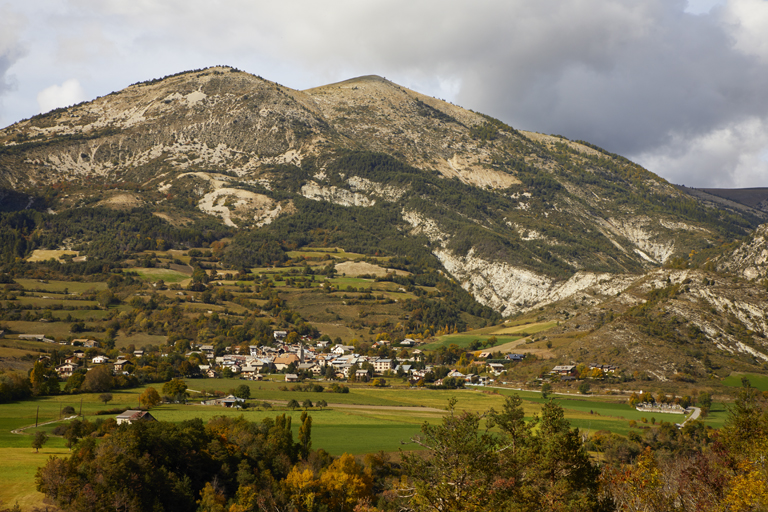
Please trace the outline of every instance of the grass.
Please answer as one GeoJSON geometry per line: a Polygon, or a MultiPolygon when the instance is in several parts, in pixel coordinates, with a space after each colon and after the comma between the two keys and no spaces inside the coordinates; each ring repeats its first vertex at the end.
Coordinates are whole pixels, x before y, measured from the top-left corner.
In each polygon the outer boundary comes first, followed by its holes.
{"type": "Polygon", "coordinates": [[[32,253],[27,259],[28,262],[37,262],[46,261],[51,259],[58,260],[64,255],[79,256],[79,251],[63,250],[53,250],[35,249],[32,253]]]}
{"type": "MultiPolygon", "coordinates": [[[[330,408],[322,410],[311,408],[309,412],[313,419],[312,430],[313,447],[321,447],[333,455],[339,455],[343,453],[362,454],[380,450],[395,451],[400,447],[402,441],[406,441],[418,433],[422,419],[408,416],[397,419],[392,418],[388,419],[373,417],[364,412],[336,409],[330,408]]],[[[302,410],[291,411],[282,409],[268,410],[250,410],[242,411],[210,406],[202,406],[166,405],[153,409],[152,413],[158,420],[178,422],[199,417],[205,422],[214,417],[224,415],[242,416],[251,421],[259,422],[266,418],[273,418],[281,413],[292,417],[293,435],[297,438],[302,410]]],[[[433,413],[430,417],[433,421],[438,417],[433,413]]]]}
{"type": "Polygon", "coordinates": [[[438,337],[437,341],[424,345],[421,349],[434,350],[442,346],[448,347],[451,343],[463,348],[467,348],[475,339],[485,343],[491,336],[497,337],[497,343],[492,347],[483,348],[482,350],[493,351],[502,346],[519,340],[524,337],[547,330],[557,325],[556,321],[546,322],[525,323],[512,326],[505,325],[488,327],[459,334],[451,334],[438,337]]]}
{"type": "Polygon", "coordinates": [[[21,305],[30,305],[45,308],[50,308],[55,305],[60,305],[64,308],[76,308],[80,307],[91,308],[95,307],[98,303],[96,301],[71,299],[49,298],[33,296],[20,296],[15,300],[21,305]]]}
{"type": "Polygon", "coordinates": [[[135,333],[129,336],[126,335],[121,331],[115,339],[115,344],[116,348],[124,348],[131,344],[132,344],[138,349],[143,346],[150,345],[164,345],[167,340],[167,336],[157,335],[152,335],[144,333],[135,333]]]}
{"type": "MultiPolygon", "coordinates": [[[[31,334],[43,334],[47,337],[66,338],[73,334],[70,331],[71,324],[66,322],[52,322],[10,321],[4,322],[14,333],[31,334]]],[[[90,338],[103,336],[103,333],[88,331],[76,333],[76,337],[83,338],[90,337],[90,338]]],[[[14,336],[12,334],[6,336],[14,336]]]]}
{"type": "Polygon", "coordinates": [[[496,335],[523,334],[521,333],[530,334],[535,334],[550,329],[558,324],[557,320],[549,322],[543,322],[519,325],[508,327],[503,327],[493,330],[492,333],[496,335]]]}
{"type": "Polygon", "coordinates": [[[742,378],[747,378],[752,386],[762,391],[768,391],[768,376],[735,372],[722,380],[722,382],[725,386],[732,387],[742,387],[742,378]]]}
{"type": "Polygon", "coordinates": [[[0,456],[3,462],[0,466],[0,481],[4,483],[0,487],[0,502],[3,506],[8,507],[18,504],[21,510],[31,510],[38,506],[42,509],[44,496],[35,489],[35,475],[37,468],[45,463],[50,456],[67,457],[70,451],[63,447],[53,447],[50,440],[38,453],[28,446],[24,448],[0,448],[0,456]]]}
{"type": "Polygon", "coordinates": [[[25,290],[38,290],[48,292],[62,292],[66,289],[70,294],[75,293],[79,294],[89,291],[99,291],[107,289],[107,282],[87,282],[65,281],[44,281],[33,279],[28,279],[16,278],[16,283],[24,287],[25,290]]]}
{"type": "MultiPolygon", "coordinates": [[[[442,346],[448,347],[449,345],[454,344],[462,348],[467,348],[474,340],[478,340],[482,343],[486,342],[492,335],[470,334],[458,334],[446,335],[439,337],[437,341],[427,344],[419,348],[426,350],[434,350],[442,346]]],[[[497,340],[496,346],[520,340],[521,336],[496,336],[497,340]]],[[[493,351],[495,347],[486,347],[481,350],[493,351]]]]}
{"type": "Polygon", "coordinates": [[[183,273],[175,270],[159,268],[132,268],[131,271],[137,273],[139,277],[148,281],[155,282],[162,280],[166,283],[179,283],[189,279],[189,275],[183,273]]]}

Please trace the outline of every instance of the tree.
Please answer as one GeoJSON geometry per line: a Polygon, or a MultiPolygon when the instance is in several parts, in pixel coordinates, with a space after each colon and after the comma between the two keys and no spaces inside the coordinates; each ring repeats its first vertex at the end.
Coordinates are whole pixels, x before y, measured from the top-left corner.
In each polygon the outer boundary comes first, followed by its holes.
{"type": "Polygon", "coordinates": [[[547,399],[552,389],[551,384],[550,384],[546,382],[541,386],[541,392],[542,398],[547,399]]]}
{"type": "Polygon", "coordinates": [[[302,402],[302,406],[305,410],[313,407],[313,405],[312,401],[308,398],[302,402]]]}
{"type": "Polygon", "coordinates": [[[110,393],[102,393],[99,397],[100,401],[104,402],[105,405],[113,399],[113,395],[110,393]]]}
{"type": "Polygon", "coordinates": [[[249,399],[251,395],[251,391],[250,387],[246,384],[241,384],[243,385],[238,386],[234,392],[233,395],[239,398],[244,399],[249,399]]]}
{"type": "Polygon", "coordinates": [[[707,413],[711,407],[712,401],[710,394],[703,391],[699,393],[697,401],[698,405],[701,407],[703,413],[707,413]]]}
{"type": "Polygon", "coordinates": [[[186,391],[188,388],[184,380],[175,378],[167,382],[163,386],[162,391],[164,395],[171,397],[174,401],[179,402],[186,400],[186,391]]]}
{"type": "Polygon", "coordinates": [[[160,396],[156,389],[152,387],[148,387],[139,397],[139,402],[142,407],[149,409],[159,404],[161,400],[160,396]]]}
{"type": "Polygon", "coordinates": [[[361,500],[370,496],[372,488],[372,479],[356,461],[353,455],[345,453],[331,464],[320,477],[320,487],[326,496],[326,503],[330,510],[352,510],[361,500]]]}
{"type": "Polygon", "coordinates": [[[580,394],[588,394],[590,390],[591,387],[589,382],[585,381],[584,381],[582,382],[581,382],[578,389],[580,394]]]}
{"type": "Polygon", "coordinates": [[[449,404],[449,414],[443,417],[441,425],[423,424],[420,434],[410,440],[424,449],[426,456],[418,452],[407,453],[401,452],[405,471],[413,480],[413,488],[400,489],[402,493],[411,496],[411,504],[416,511],[478,511],[489,510],[494,471],[496,467],[494,454],[497,446],[496,438],[487,431],[480,431],[481,415],[469,412],[458,414],[455,410],[456,399],[450,399],[449,404]]]}
{"type": "Polygon", "coordinates": [[[312,417],[308,415],[306,411],[302,413],[301,418],[302,424],[299,429],[299,451],[300,455],[303,459],[307,458],[311,449],[311,435],[312,417]]]}
{"type": "Polygon", "coordinates": [[[323,399],[320,400],[316,402],[316,406],[320,408],[321,410],[328,405],[326,401],[323,399]]]}
{"type": "Polygon", "coordinates": [[[36,431],[33,437],[32,444],[32,448],[36,449],[36,453],[40,451],[38,450],[47,442],[48,438],[47,434],[42,431],[36,431]]]}
{"type": "Polygon", "coordinates": [[[287,407],[292,409],[293,410],[294,410],[299,407],[299,404],[297,400],[293,399],[292,399],[287,403],[287,407]]]}
{"type": "Polygon", "coordinates": [[[480,430],[482,416],[475,413],[455,414],[455,400],[449,401],[449,415],[445,416],[441,425],[433,426],[426,424],[422,427],[422,436],[413,439],[426,450],[402,455],[404,469],[413,482],[411,487],[400,486],[400,495],[409,497],[411,507],[417,511],[468,511],[477,512],[489,510],[599,510],[601,504],[598,498],[599,470],[592,463],[582,444],[578,429],[571,429],[560,407],[551,402],[544,405],[541,417],[526,423],[521,398],[508,397],[501,412],[489,411],[485,430],[480,430]],[[497,426],[501,434],[493,435],[487,430],[497,426]]]}
{"type": "Polygon", "coordinates": [[[111,369],[104,365],[97,366],[86,373],[81,389],[88,392],[99,393],[109,391],[114,387],[114,381],[111,369]]]}
{"type": "Polygon", "coordinates": [[[327,380],[334,380],[336,376],[336,372],[333,366],[329,364],[326,368],[324,375],[327,380]]]}

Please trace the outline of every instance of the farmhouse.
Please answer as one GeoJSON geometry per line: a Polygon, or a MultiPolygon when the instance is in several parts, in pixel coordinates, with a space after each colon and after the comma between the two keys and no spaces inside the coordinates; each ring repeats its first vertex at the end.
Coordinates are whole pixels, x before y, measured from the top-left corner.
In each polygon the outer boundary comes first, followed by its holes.
{"type": "Polygon", "coordinates": [[[488,367],[490,371],[494,373],[496,375],[498,375],[504,371],[504,365],[501,363],[488,363],[488,367]]]}
{"type": "Polygon", "coordinates": [[[55,370],[60,378],[65,379],[71,377],[76,369],[77,369],[77,365],[72,364],[68,363],[56,367],[55,370]]]}
{"type": "Polygon", "coordinates": [[[129,363],[129,361],[124,359],[119,359],[121,360],[118,360],[114,363],[113,374],[117,375],[120,374],[125,371],[125,365],[129,363]]]}
{"type": "Polygon", "coordinates": [[[120,425],[124,423],[131,424],[138,421],[157,421],[148,411],[134,410],[127,410],[121,414],[116,417],[117,424],[120,425]]]}
{"type": "Polygon", "coordinates": [[[555,375],[567,376],[571,376],[575,375],[576,371],[576,365],[558,365],[553,368],[549,373],[555,375]]]}

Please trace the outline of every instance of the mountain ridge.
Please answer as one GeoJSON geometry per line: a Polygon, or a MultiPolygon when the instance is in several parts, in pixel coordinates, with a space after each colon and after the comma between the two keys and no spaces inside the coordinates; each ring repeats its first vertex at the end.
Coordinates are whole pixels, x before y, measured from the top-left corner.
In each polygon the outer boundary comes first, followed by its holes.
{"type": "Polygon", "coordinates": [[[585,272],[599,281],[601,273],[638,273],[745,235],[763,219],[760,212],[720,204],[720,210],[705,207],[659,177],[629,161],[587,143],[514,129],[495,119],[410,90],[372,74],[301,91],[297,91],[230,67],[212,67],[136,84],[93,101],[32,118],[0,130],[0,183],[15,192],[63,184],[80,189],[66,197],[59,193],[51,211],[94,204],[114,208],[147,207],[167,220],[212,216],[235,229],[266,229],[299,214],[305,199],[351,208],[388,209],[403,236],[426,237],[425,246],[480,302],[511,314],[558,296],[556,292],[542,294],[538,289],[554,290],[585,272]],[[508,276],[530,276],[509,281],[508,276]]]}

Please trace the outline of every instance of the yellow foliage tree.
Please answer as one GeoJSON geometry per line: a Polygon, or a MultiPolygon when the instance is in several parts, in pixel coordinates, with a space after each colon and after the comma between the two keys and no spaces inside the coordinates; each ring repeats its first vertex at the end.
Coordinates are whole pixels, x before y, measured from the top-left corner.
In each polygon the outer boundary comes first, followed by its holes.
{"type": "Polygon", "coordinates": [[[356,461],[353,455],[345,453],[333,462],[320,477],[320,486],[323,492],[328,507],[334,510],[353,510],[356,503],[363,499],[371,497],[372,485],[372,479],[356,461]]]}
{"type": "Polygon", "coordinates": [[[310,511],[314,510],[314,505],[317,498],[319,482],[315,477],[314,472],[310,469],[301,470],[297,464],[292,469],[287,476],[285,482],[288,487],[293,504],[301,511],[310,511]]]}
{"type": "Polygon", "coordinates": [[[223,493],[219,491],[209,482],[207,482],[204,488],[201,492],[201,499],[196,502],[199,506],[198,511],[203,512],[225,512],[225,507],[226,499],[223,493]]]}
{"type": "Polygon", "coordinates": [[[741,472],[730,481],[730,488],[725,503],[728,503],[730,512],[746,512],[756,510],[764,510],[768,503],[768,486],[765,473],[760,470],[759,463],[755,463],[748,461],[743,461],[738,465],[741,472]]]}

